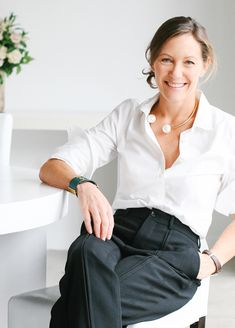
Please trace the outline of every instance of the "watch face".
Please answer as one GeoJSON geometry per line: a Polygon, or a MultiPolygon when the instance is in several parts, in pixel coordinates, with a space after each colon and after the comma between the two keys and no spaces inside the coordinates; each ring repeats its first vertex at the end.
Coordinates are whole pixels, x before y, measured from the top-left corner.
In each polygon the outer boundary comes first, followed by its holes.
{"type": "Polygon", "coordinates": [[[98,187],[96,183],[91,180],[90,180],[85,177],[81,176],[79,177],[74,177],[70,182],[68,188],[69,191],[77,195],[77,185],[85,182],[90,182],[94,184],[98,187]]]}
{"type": "Polygon", "coordinates": [[[71,180],[69,184],[69,188],[73,189],[76,193],[77,189],[77,185],[85,181],[88,181],[88,179],[82,176],[78,177],[75,177],[71,180]]]}

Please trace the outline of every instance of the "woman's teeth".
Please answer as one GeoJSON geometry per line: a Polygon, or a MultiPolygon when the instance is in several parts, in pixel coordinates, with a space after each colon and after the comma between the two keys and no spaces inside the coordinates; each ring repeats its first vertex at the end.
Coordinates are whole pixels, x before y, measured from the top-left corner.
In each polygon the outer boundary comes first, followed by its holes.
{"type": "Polygon", "coordinates": [[[171,87],[176,88],[180,88],[184,87],[185,83],[177,83],[167,82],[167,84],[171,87]]]}

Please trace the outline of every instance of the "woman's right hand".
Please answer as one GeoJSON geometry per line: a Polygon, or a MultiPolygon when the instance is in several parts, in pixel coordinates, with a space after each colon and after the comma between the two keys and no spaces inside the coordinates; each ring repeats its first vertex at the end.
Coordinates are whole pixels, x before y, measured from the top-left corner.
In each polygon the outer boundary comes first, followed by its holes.
{"type": "Polygon", "coordinates": [[[93,221],[93,227],[95,236],[102,239],[102,240],[111,239],[112,234],[114,225],[114,221],[112,208],[110,204],[106,198],[100,190],[93,184],[89,182],[88,182],[77,185],[77,192],[80,203],[81,210],[84,218],[84,222],[86,227],[87,232],[91,234],[92,232],[92,226],[91,221],[93,221]]]}

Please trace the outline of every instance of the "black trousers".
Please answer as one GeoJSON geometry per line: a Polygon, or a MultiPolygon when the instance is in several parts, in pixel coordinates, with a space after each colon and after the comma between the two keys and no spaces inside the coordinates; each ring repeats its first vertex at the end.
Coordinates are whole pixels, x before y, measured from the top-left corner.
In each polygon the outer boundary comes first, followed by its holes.
{"type": "Polygon", "coordinates": [[[105,241],[88,234],[83,223],[81,230],[81,234],[70,246],[64,275],[60,282],[60,288],[61,296],[52,308],[50,328],[120,328],[129,324],[156,319],[166,315],[180,308],[191,299],[201,282],[196,278],[199,270],[200,261],[199,256],[199,238],[189,227],[183,224],[175,217],[157,209],[139,208],[116,210],[114,232],[111,240],[105,241]]]}

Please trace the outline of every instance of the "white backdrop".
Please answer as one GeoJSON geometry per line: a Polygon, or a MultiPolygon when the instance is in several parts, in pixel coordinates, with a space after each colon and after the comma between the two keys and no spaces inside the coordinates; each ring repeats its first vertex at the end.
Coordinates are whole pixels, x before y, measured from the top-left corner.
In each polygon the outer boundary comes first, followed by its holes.
{"type": "Polygon", "coordinates": [[[18,20],[29,33],[31,54],[36,60],[23,68],[21,75],[10,77],[7,82],[7,111],[32,110],[38,110],[42,111],[55,110],[109,111],[125,98],[134,97],[141,99],[152,94],[140,71],[147,66],[144,55],[146,47],[160,23],[169,18],[176,15],[192,15],[208,28],[209,35],[214,43],[219,59],[220,68],[216,80],[211,82],[206,88],[212,102],[224,107],[228,111],[232,111],[233,103],[232,99],[235,69],[233,63],[235,55],[234,38],[234,26],[235,2],[231,0],[167,0],[49,0],[1,0],[0,7],[0,16],[4,17],[13,11],[18,15],[18,20]]]}

